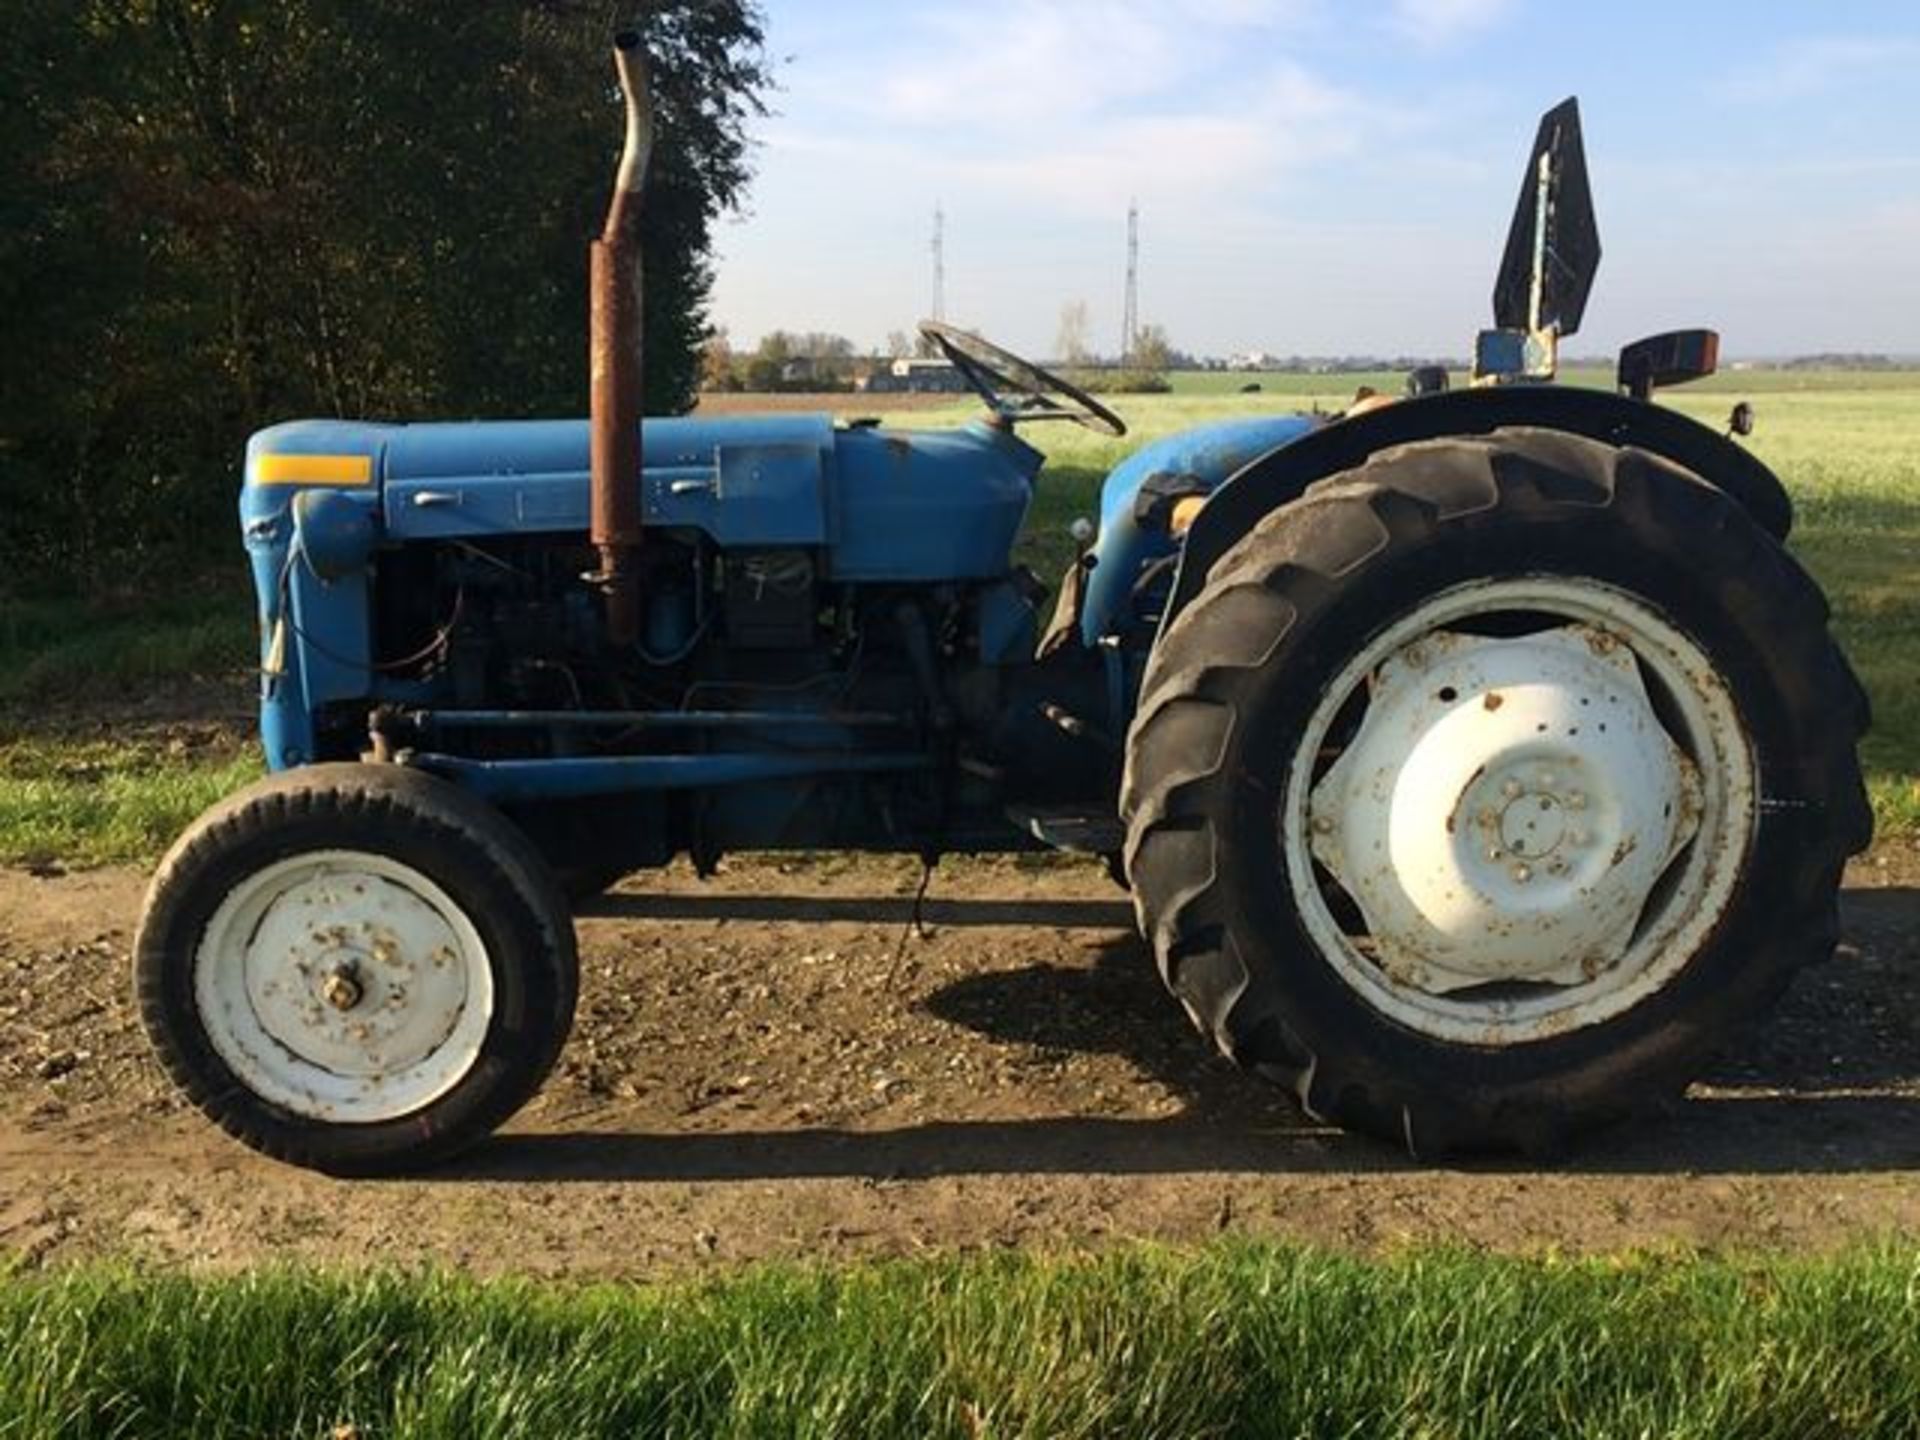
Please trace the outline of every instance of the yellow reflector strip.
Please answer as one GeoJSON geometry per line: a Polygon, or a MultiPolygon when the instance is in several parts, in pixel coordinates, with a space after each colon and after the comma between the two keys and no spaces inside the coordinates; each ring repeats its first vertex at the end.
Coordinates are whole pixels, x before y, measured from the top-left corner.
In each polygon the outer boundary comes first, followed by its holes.
{"type": "Polygon", "coordinates": [[[265,454],[255,460],[253,483],[260,485],[305,484],[328,485],[366,485],[372,480],[372,457],[364,455],[265,454]]]}

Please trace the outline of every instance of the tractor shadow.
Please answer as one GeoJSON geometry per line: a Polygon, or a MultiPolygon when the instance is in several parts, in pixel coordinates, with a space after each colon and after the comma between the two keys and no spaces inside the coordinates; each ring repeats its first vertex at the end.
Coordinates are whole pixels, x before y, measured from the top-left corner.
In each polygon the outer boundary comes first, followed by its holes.
{"type": "MultiPolygon", "coordinates": [[[[1103,943],[1091,968],[1043,964],[955,979],[918,1002],[928,1015],[994,1042],[1044,1054],[1117,1054],[1161,1094],[1177,1096],[1178,1112],[1159,1118],[1085,1116],[928,1122],[888,1129],[813,1128],[675,1135],[610,1130],[504,1134],[435,1176],[453,1179],[568,1181],[739,1180],[848,1177],[887,1181],[962,1175],[1125,1175],[1374,1172],[1430,1169],[1389,1145],[1335,1131],[1304,1116],[1284,1093],[1242,1074],[1212,1054],[1166,997],[1143,943],[1126,931],[1103,943]]],[[[1591,1135],[1558,1162],[1494,1159],[1450,1162],[1450,1167],[1490,1173],[1721,1174],[1859,1173],[1920,1168],[1920,888],[1850,890],[1842,900],[1846,944],[1832,960],[1805,970],[1775,1012],[1665,1113],[1591,1135]]],[[[929,921],[945,926],[1027,924],[1108,929],[1132,925],[1125,902],[953,900],[930,905],[929,921]]],[[[618,896],[597,912],[685,918],[823,918],[819,900],[765,896],[618,896]]],[[[840,919],[904,924],[907,902],[850,899],[829,902],[840,919]]]]}
{"type": "MultiPolygon", "coordinates": [[[[914,923],[914,901],[908,897],[826,896],[789,896],[752,894],[622,893],[603,895],[579,907],[581,917],[663,921],[796,922],[806,923],[847,922],[895,928],[914,923]]],[[[930,927],[1043,926],[1052,928],[1131,930],[1134,924],[1132,904],[1124,900],[1072,899],[928,899],[922,904],[920,919],[930,927]]]]}

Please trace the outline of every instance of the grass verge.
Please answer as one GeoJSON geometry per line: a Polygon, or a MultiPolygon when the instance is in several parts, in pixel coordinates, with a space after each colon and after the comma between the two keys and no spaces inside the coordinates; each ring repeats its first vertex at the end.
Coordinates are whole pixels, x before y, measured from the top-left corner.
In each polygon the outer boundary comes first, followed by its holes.
{"type": "Polygon", "coordinates": [[[388,1273],[356,1277],[281,1270],[210,1279],[92,1269],[0,1281],[0,1437],[144,1434],[392,1437],[609,1435],[998,1437],[1311,1435],[1890,1436],[1920,1433],[1920,1264],[1911,1253],[1735,1260],[1683,1255],[1572,1261],[1416,1251],[1381,1261],[1245,1243],[1189,1251],[1126,1250],[1074,1260],[998,1255],[827,1268],[768,1267],[721,1279],[631,1287],[558,1285],[388,1273]]]}
{"type": "Polygon", "coordinates": [[[235,682],[253,659],[252,609],[243,572],[184,583],[171,594],[70,599],[0,599],[0,864],[82,864],[151,860],[207,805],[260,773],[256,748],[218,715],[234,710],[235,682]]]}
{"type": "Polygon", "coordinates": [[[26,738],[0,743],[0,863],[36,865],[54,863],[84,865],[152,860],[205,808],[261,773],[262,764],[251,747],[179,754],[166,742],[127,739],[74,741],[45,738],[26,738]]]}

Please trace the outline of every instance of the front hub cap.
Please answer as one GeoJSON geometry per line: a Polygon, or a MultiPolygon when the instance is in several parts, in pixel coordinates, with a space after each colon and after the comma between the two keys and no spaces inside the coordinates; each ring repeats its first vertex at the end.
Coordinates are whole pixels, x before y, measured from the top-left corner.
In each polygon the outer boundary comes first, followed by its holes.
{"type": "Polygon", "coordinates": [[[1473,584],[1433,597],[1355,656],[1323,697],[1298,744],[1282,818],[1295,899],[1320,950],[1376,1007],[1429,1034],[1486,1044],[1538,1038],[1615,1015],[1673,976],[1725,909],[1757,808],[1751,751],[1729,693],[1705,654],[1642,601],[1593,581],[1540,577],[1473,584]]]}
{"type": "Polygon", "coordinates": [[[209,922],[196,958],[196,998],[209,1038],[225,1063],[256,1094],[299,1114],[336,1121],[378,1121],[416,1110],[456,1084],[476,1058],[490,1019],[493,995],[485,948],[469,919],[441,888],[415,869],[379,855],[327,851],[263,868],[237,885],[209,922]]]}
{"type": "Polygon", "coordinates": [[[347,1011],[356,1008],[364,997],[364,988],[360,980],[357,965],[343,964],[330,971],[322,982],[321,991],[323,996],[336,1010],[347,1011]]]}

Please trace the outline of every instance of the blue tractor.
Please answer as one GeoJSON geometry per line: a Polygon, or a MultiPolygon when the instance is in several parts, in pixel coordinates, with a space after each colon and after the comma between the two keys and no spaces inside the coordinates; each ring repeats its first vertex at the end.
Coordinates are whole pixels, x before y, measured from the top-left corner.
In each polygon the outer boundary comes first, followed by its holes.
{"type": "Polygon", "coordinates": [[[1120,436],[1122,420],[1076,386],[956,328],[923,327],[987,406],[963,429],[913,432],[811,416],[640,418],[636,225],[650,133],[643,71],[630,40],[615,53],[629,99],[628,148],[594,266],[592,420],[409,425],[300,420],[251,437],[239,510],[262,630],[261,734],[272,775],[212,808],[177,842],[154,877],[135,951],[141,1012],[163,1063],[191,1101],[243,1142],[292,1163],[362,1175],[426,1166],[482,1139],[530,1098],[562,1050],[578,993],[572,903],[681,854],[709,870],[725,852],[842,849],[938,855],[1052,847],[1110,857],[1171,991],[1213,1045],[1326,1118],[1420,1153],[1557,1147],[1578,1130],[1661,1102],[1834,944],[1841,866],[1871,835],[1856,748],[1867,700],[1827,631],[1823,596],[1785,548],[1792,510],[1779,482],[1732,438],[1652,403],[1652,390],[1713,369],[1713,334],[1675,331],[1626,348],[1616,391],[1551,385],[1556,339],[1576,328],[1599,254],[1572,101],[1547,114],[1533,150],[1471,387],[1417,373],[1406,397],[1326,417],[1283,413],[1206,426],[1143,446],[1105,479],[1097,534],[1052,593],[1009,559],[1043,467],[1023,428],[1058,421],[1120,436]]]}

